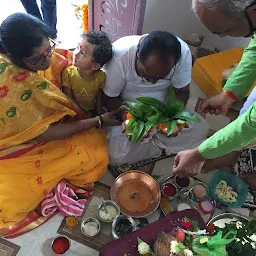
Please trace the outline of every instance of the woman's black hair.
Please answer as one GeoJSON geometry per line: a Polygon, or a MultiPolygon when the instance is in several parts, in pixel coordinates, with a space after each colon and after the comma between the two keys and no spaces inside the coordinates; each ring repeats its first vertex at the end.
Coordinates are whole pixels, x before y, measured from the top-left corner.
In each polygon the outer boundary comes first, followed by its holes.
{"type": "Polygon", "coordinates": [[[10,58],[12,62],[19,66],[24,67],[23,59],[32,55],[33,47],[39,47],[43,44],[43,39],[48,37],[50,31],[46,25],[39,19],[31,15],[24,13],[14,13],[6,18],[2,23],[0,27],[0,52],[4,53],[10,58]]]}
{"type": "Polygon", "coordinates": [[[108,36],[108,34],[102,31],[95,31],[91,30],[82,35],[82,39],[87,40],[94,48],[94,52],[93,57],[95,62],[100,64],[102,66],[107,63],[111,59],[113,55],[113,51],[112,44],[108,36]]]}
{"type": "Polygon", "coordinates": [[[175,36],[171,33],[163,31],[154,31],[152,32],[146,36],[140,44],[138,52],[139,56],[139,61],[143,64],[147,59],[151,53],[158,53],[160,56],[161,61],[165,64],[169,64],[170,60],[170,56],[175,58],[175,64],[177,64],[181,57],[181,45],[179,41],[176,36],[175,36]]]}

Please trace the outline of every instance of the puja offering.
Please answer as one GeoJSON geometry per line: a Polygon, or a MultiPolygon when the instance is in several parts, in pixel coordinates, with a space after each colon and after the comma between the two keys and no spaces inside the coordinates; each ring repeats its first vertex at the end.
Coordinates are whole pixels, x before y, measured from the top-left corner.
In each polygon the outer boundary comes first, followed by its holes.
{"type": "Polygon", "coordinates": [[[202,183],[199,183],[193,187],[192,191],[196,199],[200,200],[201,199],[206,197],[208,193],[208,189],[206,185],[202,183]]]}
{"type": "Polygon", "coordinates": [[[99,219],[103,221],[104,222],[111,222],[120,214],[120,210],[119,206],[115,202],[110,200],[106,200],[99,206],[99,210],[98,215],[99,219]]]}
{"type": "Polygon", "coordinates": [[[226,256],[227,254],[227,249],[230,244],[236,239],[237,235],[237,231],[229,231],[224,235],[222,231],[218,231],[212,235],[208,235],[207,230],[200,230],[197,220],[192,220],[187,217],[185,217],[177,223],[177,227],[170,233],[162,232],[157,234],[156,240],[151,245],[145,242],[142,237],[138,237],[138,241],[137,250],[140,256],[154,256],[152,255],[162,256],[226,256]]]}
{"type": "Polygon", "coordinates": [[[156,181],[149,175],[143,172],[139,171],[129,171],[120,175],[114,182],[112,186],[110,191],[111,199],[116,202],[120,207],[121,212],[128,216],[140,218],[140,217],[144,217],[156,210],[159,205],[160,201],[161,193],[158,185],[156,181]]]}
{"type": "Polygon", "coordinates": [[[211,181],[210,186],[210,191],[212,195],[214,198],[230,208],[238,208],[242,206],[245,202],[247,198],[248,194],[248,185],[242,180],[238,177],[228,172],[224,171],[218,171],[214,176],[211,181]]]}
{"type": "Polygon", "coordinates": [[[77,226],[79,222],[77,217],[75,216],[69,216],[67,217],[66,218],[66,225],[71,228],[73,228],[77,226]]]}
{"type": "Polygon", "coordinates": [[[229,243],[226,247],[229,256],[245,255],[250,256],[255,256],[256,248],[256,220],[249,220],[241,216],[235,214],[229,213],[224,213],[226,214],[221,214],[215,217],[210,221],[208,225],[208,229],[212,235],[215,235],[222,231],[223,236],[227,237],[230,232],[236,233],[236,238],[229,243]]]}
{"type": "Polygon", "coordinates": [[[215,207],[211,200],[207,199],[202,199],[204,200],[199,201],[199,206],[201,210],[204,214],[210,214],[214,212],[215,208],[215,207]]]}
{"type": "Polygon", "coordinates": [[[176,196],[177,192],[177,188],[174,184],[168,183],[164,183],[161,188],[163,194],[170,199],[171,199],[175,198],[173,197],[176,196]]]}
{"type": "Polygon", "coordinates": [[[86,236],[91,237],[96,236],[99,232],[101,227],[99,222],[96,218],[90,217],[91,218],[86,218],[86,219],[82,221],[81,230],[82,233],[86,236]]]}
{"type": "Polygon", "coordinates": [[[59,236],[53,240],[52,245],[52,251],[56,254],[61,255],[65,254],[69,249],[70,247],[70,241],[67,237],[63,236],[59,236]]]}
{"type": "Polygon", "coordinates": [[[112,225],[112,234],[115,239],[118,239],[122,237],[131,232],[136,230],[136,225],[133,219],[130,217],[123,215],[119,215],[114,221],[112,225]]]}
{"type": "Polygon", "coordinates": [[[176,184],[181,188],[185,188],[189,186],[190,182],[190,179],[186,177],[182,178],[180,178],[177,174],[174,179],[176,184]]]}
{"type": "Polygon", "coordinates": [[[163,184],[161,188],[162,194],[160,204],[161,209],[165,215],[169,214],[176,211],[182,211],[188,209],[196,209],[200,214],[206,223],[211,219],[214,213],[215,209],[215,201],[213,197],[207,192],[209,191],[206,185],[202,181],[195,177],[185,178],[180,178],[176,175],[177,176],[171,176],[166,179],[163,184]],[[165,184],[176,184],[176,196],[172,198],[168,197],[164,192],[163,189],[165,186],[165,184]],[[202,201],[200,204],[199,202],[206,199],[210,201],[202,201]]]}

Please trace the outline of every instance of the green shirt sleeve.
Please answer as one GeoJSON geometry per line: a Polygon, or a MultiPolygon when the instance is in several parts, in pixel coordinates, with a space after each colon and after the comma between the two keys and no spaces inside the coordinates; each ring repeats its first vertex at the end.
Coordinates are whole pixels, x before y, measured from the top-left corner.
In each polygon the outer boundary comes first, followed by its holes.
{"type": "Polygon", "coordinates": [[[212,136],[203,142],[199,147],[199,151],[202,156],[207,159],[213,159],[227,154],[233,151],[240,149],[245,146],[255,141],[256,139],[256,101],[244,114],[240,116],[234,121],[222,129],[217,132],[212,136]]]}
{"type": "Polygon", "coordinates": [[[236,69],[227,81],[223,89],[233,92],[238,98],[240,100],[245,97],[253,85],[256,79],[256,39],[252,39],[249,45],[245,50],[242,58],[237,68],[236,69]]]}

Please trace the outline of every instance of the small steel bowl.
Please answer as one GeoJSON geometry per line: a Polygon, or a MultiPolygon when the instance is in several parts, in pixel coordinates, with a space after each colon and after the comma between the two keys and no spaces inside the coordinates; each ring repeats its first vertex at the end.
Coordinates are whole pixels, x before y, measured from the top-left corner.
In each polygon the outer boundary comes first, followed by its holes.
{"type": "Polygon", "coordinates": [[[185,189],[181,189],[179,192],[179,195],[178,196],[181,202],[182,201],[188,201],[194,198],[194,196],[191,190],[192,189],[183,188],[185,189]]]}
{"type": "Polygon", "coordinates": [[[112,223],[116,217],[120,215],[120,208],[119,206],[115,201],[111,200],[105,200],[107,201],[103,201],[105,202],[103,203],[98,207],[98,218],[103,222],[108,223],[112,223]],[[104,205],[106,206],[110,205],[114,207],[116,209],[117,213],[117,215],[111,220],[107,220],[103,219],[100,215],[100,210],[102,209],[104,203],[106,204],[104,205]]]}
{"type": "Polygon", "coordinates": [[[83,220],[82,219],[81,227],[81,231],[85,236],[90,237],[96,236],[99,232],[101,228],[100,222],[95,218],[91,217],[89,217],[87,218],[83,220]],[[97,232],[93,235],[92,236],[88,235],[85,231],[85,224],[89,222],[93,222],[97,224],[97,232]]]}
{"type": "Polygon", "coordinates": [[[188,179],[189,180],[189,184],[187,186],[183,186],[179,185],[177,181],[178,175],[175,175],[174,180],[175,183],[178,188],[183,189],[189,187],[191,181],[190,180],[188,177],[186,177],[183,179],[188,179]]]}
{"type": "Polygon", "coordinates": [[[112,224],[112,235],[114,239],[119,239],[122,237],[120,236],[116,233],[116,227],[120,221],[120,220],[124,219],[129,221],[130,222],[132,226],[132,231],[130,232],[134,232],[137,228],[137,226],[133,218],[125,215],[121,215],[117,216],[114,220],[112,224]]]}
{"type": "Polygon", "coordinates": [[[193,195],[194,200],[199,201],[203,199],[209,194],[209,190],[207,186],[202,182],[198,182],[197,184],[190,189],[193,195]],[[202,197],[201,198],[197,197],[196,196],[193,191],[194,187],[196,186],[199,185],[203,186],[206,190],[206,194],[202,197]]]}
{"type": "Polygon", "coordinates": [[[162,194],[170,200],[172,200],[178,195],[179,191],[178,187],[173,183],[168,182],[164,182],[166,183],[162,184],[161,189],[162,194]],[[173,196],[169,196],[165,194],[163,190],[164,186],[168,185],[166,184],[170,184],[174,186],[176,190],[176,194],[173,196]]]}
{"type": "Polygon", "coordinates": [[[53,252],[57,255],[66,255],[69,250],[71,246],[71,241],[67,236],[61,235],[56,237],[55,237],[53,241],[52,242],[51,247],[53,252]],[[64,238],[67,239],[68,243],[69,241],[69,247],[65,253],[61,254],[56,253],[53,249],[54,242],[58,239],[60,238],[64,238]]]}

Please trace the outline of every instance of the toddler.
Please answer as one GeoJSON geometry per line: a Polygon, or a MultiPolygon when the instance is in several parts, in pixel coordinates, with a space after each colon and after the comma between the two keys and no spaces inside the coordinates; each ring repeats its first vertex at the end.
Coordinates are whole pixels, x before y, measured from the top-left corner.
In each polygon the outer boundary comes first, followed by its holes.
{"type": "Polygon", "coordinates": [[[89,117],[95,114],[101,114],[101,90],[105,84],[105,73],[100,68],[111,59],[113,54],[112,49],[112,45],[106,33],[101,31],[89,31],[82,35],[82,40],[73,54],[73,64],[65,69],[62,74],[62,79],[63,91],[75,104],[78,110],[78,116],[81,118],[89,117]]]}

